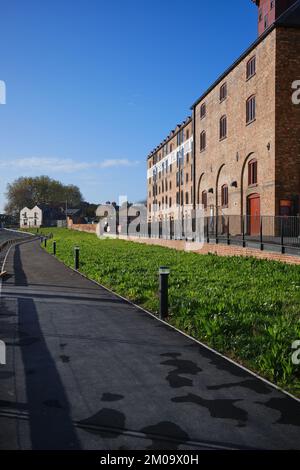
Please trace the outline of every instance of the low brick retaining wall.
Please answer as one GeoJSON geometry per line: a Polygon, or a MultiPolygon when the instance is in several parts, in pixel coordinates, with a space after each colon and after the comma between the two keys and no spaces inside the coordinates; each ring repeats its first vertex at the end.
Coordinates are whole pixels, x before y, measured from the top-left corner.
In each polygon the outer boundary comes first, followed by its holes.
{"type": "MultiPolygon", "coordinates": [[[[265,259],[279,261],[291,264],[296,264],[300,265],[300,257],[298,256],[278,253],[267,251],[262,251],[258,249],[247,247],[244,248],[240,246],[230,245],[231,246],[220,244],[207,244],[205,243],[201,249],[189,250],[200,254],[215,254],[221,256],[243,256],[247,257],[252,256],[261,259],[265,259]]],[[[171,248],[178,250],[184,250],[185,248],[186,242],[181,240],[148,239],[147,239],[130,237],[130,241],[151,245],[156,245],[171,248]]],[[[119,236],[120,239],[126,239],[126,237],[119,236]]]]}
{"type": "Polygon", "coordinates": [[[69,222],[68,228],[72,230],[81,231],[91,233],[95,233],[96,231],[96,224],[70,224],[69,222]]]}

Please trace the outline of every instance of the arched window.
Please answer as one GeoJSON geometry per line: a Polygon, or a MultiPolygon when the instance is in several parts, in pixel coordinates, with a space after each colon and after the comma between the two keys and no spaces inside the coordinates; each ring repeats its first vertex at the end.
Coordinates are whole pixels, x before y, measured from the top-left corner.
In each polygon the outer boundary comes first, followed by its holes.
{"type": "Polygon", "coordinates": [[[202,192],[202,204],[205,210],[206,208],[207,210],[207,191],[205,190],[203,191],[202,192]]]}
{"type": "Polygon", "coordinates": [[[203,103],[200,108],[200,118],[203,119],[206,115],[206,103],[203,103]]]}
{"type": "Polygon", "coordinates": [[[248,166],[248,186],[257,184],[257,160],[255,159],[253,159],[249,161],[248,166]]]}
{"type": "Polygon", "coordinates": [[[225,115],[220,118],[220,140],[226,138],[227,136],[227,119],[226,115],[225,115]]]}
{"type": "Polygon", "coordinates": [[[253,96],[249,97],[246,103],[246,124],[250,123],[255,120],[256,116],[256,99],[255,95],[251,95],[253,96]]]}
{"type": "Polygon", "coordinates": [[[221,201],[222,207],[228,207],[228,185],[226,184],[224,184],[221,189],[221,201]]]}
{"type": "Polygon", "coordinates": [[[206,132],[204,131],[202,131],[200,135],[200,151],[201,151],[205,150],[206,146],[206,132]]]}
{"type": "Polygon", "coordinates": [[[227,98],[227,83],[224,83],[220,88],[220,102],[221,102],[227,98]]]}
{"type": "Polygon", "coordinates": [[[247,80],[251,78],[251,77],[255,75],[256,71],[256,56],[254,56],[247,62],[246,71],[246,78],[247,80]]]}

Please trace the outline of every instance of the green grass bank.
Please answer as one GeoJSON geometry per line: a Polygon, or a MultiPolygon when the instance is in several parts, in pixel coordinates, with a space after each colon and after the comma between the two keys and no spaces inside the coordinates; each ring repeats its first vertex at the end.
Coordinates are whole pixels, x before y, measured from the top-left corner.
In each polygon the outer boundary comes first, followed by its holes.
{"type": "Polygon", "coordinates": [[[118,240],[100,240],[93,234],[53,228],[39,230],[45,234],[53,233],[53,238],[47,242],[47,249],[51,254],[53,240],[57,242],[57,257],[67,265],[74,266],[73,246],[80,246],[80,271],[92,279],[97,281],[154,313],[158,312],[158,268],[162,265],[170,267],[169,291],[170,313],[168,321],[173,325],[250,368],[271,381],[300,397],[300,366],[292,363],[292,343],[296,340],[300,340],[300,267],[271,261],[240,257],[219,257],[215,255],[202,255],[118,240]]]}

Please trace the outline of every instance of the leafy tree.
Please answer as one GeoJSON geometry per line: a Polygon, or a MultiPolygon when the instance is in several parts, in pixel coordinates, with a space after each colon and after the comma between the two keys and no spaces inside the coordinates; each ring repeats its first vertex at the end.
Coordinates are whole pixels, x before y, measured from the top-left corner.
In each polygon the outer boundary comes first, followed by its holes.
{"type": "Polygon", "coordinates": [[[36,205],[47,205],[51,207],[65,206],[66,200],[69,208],[74,208],[79,206],[83,201],[82,195],[78,187],[74,185],[65,185],[58,181],[52,179],[47,176],[40,176],[38,177],[20,177],[13,182],[7,185],[7,190],[6,194],[7,202],[5,209],[7,214],[13,215],[19,212],[22,208],[26,206],[30,208],[36,205]]]}

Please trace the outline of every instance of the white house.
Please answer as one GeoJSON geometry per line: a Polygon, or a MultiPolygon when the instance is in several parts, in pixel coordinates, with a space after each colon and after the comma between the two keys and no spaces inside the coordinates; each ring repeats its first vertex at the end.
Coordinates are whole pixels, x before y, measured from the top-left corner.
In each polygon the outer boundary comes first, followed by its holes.
{"type": "Polygon", "coordinates": [[[36,205],[33,209],[29,209],[25,206],[20,212],[20,228],[35,227],[39,228],[42,224],[43,216],[42,210],[37,206],[36,205]]]}

